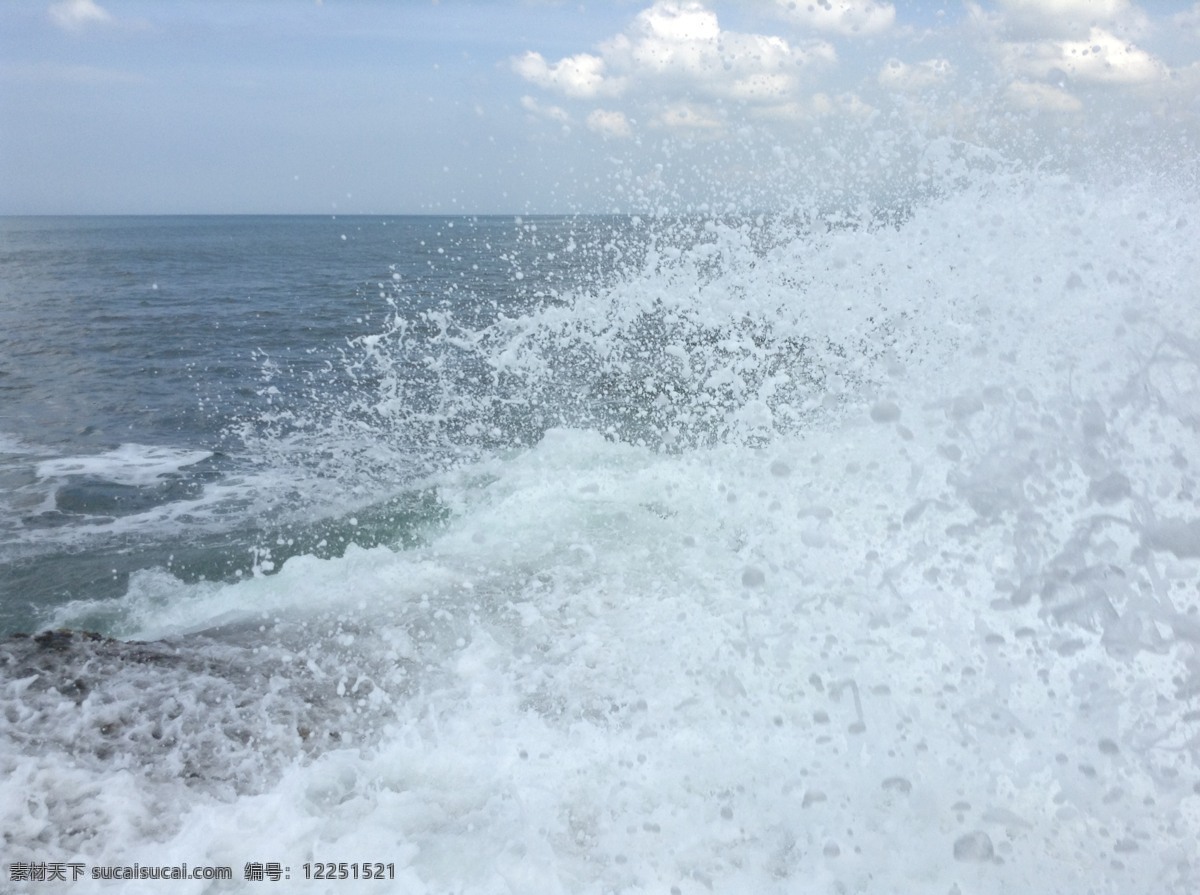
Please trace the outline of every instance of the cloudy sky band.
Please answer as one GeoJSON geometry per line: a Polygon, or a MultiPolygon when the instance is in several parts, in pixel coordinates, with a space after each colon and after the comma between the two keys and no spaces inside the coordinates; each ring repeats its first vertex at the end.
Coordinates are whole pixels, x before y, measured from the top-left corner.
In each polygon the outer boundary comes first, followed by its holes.
{"type": "Polygon", "coordinates": [[[1028,116],[1047,133],[1083,133],[1098,116],[1196,134],[1200,106],[1200,3],[1115,0],[1008,0],[914,3],[859,0],[710,2],[671,0],[595,4],[364,2],[151,3],[146,0],[60,0],[12,4],[0,9],[0,150],[0,161],[11,174],[0,186],[0,213],[136,211],[546,211],[604,209],[611,201],[614,153],[632,168],[653,168],[665,139],[714,144],[754,136],[765,147],[808,141],[828,127],[877,127],[886,119],[967,137],[1005,113],[1028,116]]]}

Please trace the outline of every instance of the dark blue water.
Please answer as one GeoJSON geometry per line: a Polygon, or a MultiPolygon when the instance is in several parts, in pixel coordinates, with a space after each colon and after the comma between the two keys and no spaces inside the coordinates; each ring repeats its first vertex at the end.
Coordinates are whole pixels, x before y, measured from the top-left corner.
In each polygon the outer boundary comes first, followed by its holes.
{"type": "MultiPolygon", "coordinates": [[[[118,217],[114,218],[11,218],[0,221],[0,376],[4,397],[0,430],[13,437],[33,436],[39,444],[71,447],[111,445],[131,437],[155,443],[211,445],[228,422],[245,414],[244,400],[268,358],[292,370],[321,370],[353,337],[372,331],[387,308],[380,291],[392,289],[394,273],[403,279],[408,308],[456,300],[464,295],[500,302],[552,285],[556,275],[528,247],[537,237],[514,219],[266,217],[118,217]],[[466,270],[458,266],[464,254],[472,255],[466,270]]],[[[544,240],[561,238],[549,230],[562,222],[542,221],[544,240]]]]}

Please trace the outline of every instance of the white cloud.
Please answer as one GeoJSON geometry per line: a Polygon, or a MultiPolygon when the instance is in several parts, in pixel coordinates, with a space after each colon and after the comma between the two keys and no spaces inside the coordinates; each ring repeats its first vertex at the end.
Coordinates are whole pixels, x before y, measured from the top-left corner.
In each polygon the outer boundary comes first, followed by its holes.
{"type": "Polygon", "coordinates": [[[611,110],[598,109],[591,111],[586,120],[587,127],[594,132],[610,138],[626,138],[632,136],[632,126],[623,112],[611,110]]]}
{"type": "Polygon", "coordinates": [[[1186,32],[1194,39],[1200,39],[1200,2],[1196,2],[1190,10],[1186,10],[1179,13],[1172,17],[1172,24],[1177,28],[1186,32]]]}
{"type": "Polygon", "coordinates": [[[1003,94],[1009,104],[1018,108],[1078,112],[1095,100],[1072,92],[1074,87],[1087,86],[1096,89],[1136,89],[1143,100],[1165,89],[1172,76],[1171,68],[1138,42],[1157,33],[1145,11],[1127,0],[997,0],[987,9],[977,2],[967,2],[970,17],[980,48],[991,55],[1000,78],[1010,81],[1003,94]]]}
{"type": "Polygon", "coordinates": [[[967,20],[921,30],[904,21],[906,4],[828,0],[756,0],[758,7],[780,15],[774,26],[737,31],[726,28],[718,11],[734,6],[733,0],[649,0],[618,33],[583,51],[557,59],[530,52],[512,61],[512,66],[542,100],[562,104],[537,108],[542,120],[587,122],[588,132],[611,138],[632,136],[642,129],[721,139],[759,132],[774,140],[807,137],[835,124],[859,125],[890,109],[908,116],[925,114],[933,129],[944,127],[962,133],[994,126],[995,100],[1011,108],[1071,116],[1107,109],[1153,110],[1162,117],[1186,118],[1200,111],[1181,78],[1191,58],[1185,41],[1200,28],[1200,3],[1188,0],[1189,11],[1151,18],[1132,0],[967,0],[967,20]],[[881,55],[838,51],[865,35],[886,35],[874,42],[881,55]],[[937,112],[909,99],[934,90],[947,105],[937,112]],[[992,62],[991,83],[969,59],[981,54],[992,62]]]}
{"type": "Polygon", "coordinates": [[[1036,39],[1079,37],[1095,27],[1106,27],[1129,37],[1140,35],[1146,30],[1148,20],[1143,12],[1127,0],[997,0],[996,5],[1000,8],[1005,31],[1010,37],[1036,39]]]}
{"type": "Polygon", "coordinates": [[[540,103],[533,97],[526,95],[520,99],[522,108],[536,117],[562,124],[569,124],[571,119],[569,113],[560,106],[540,103]]]}
{"type": "Polygon", "coordinates": [[[1098,84],[1138,84],[1164,80],[1169,76],[1169,71],[1163,63],[1149,53],[1101,28],[1093,27],[1085,40],[1057,40],[1007,44],[1002,51],[1005,68],[1023,76],[1058,80],[1064,78],[1098,84]]]}
{"type": "Polygon", "coordinates": [[[677,102],[663,109],[656,117],[655,124],[678,130],[703,131],[713,132],[723,129],[723,122],[707,107],[684,102],[677,102]]]}
{"type": "Polygon", "coordinates": [[[878,110],[866,102],[859,95],[849,92],[843,92],[831,98],[821,94],[814,98],[822,100],[822,113],[828,115],[835,115],[860,121],[865,121],[873,117],[878,110]]]}
{"type": "Polygon", "coordinates": [[[893,58],[884,65],[877,78],[878,83],[887,90],[897,92],[920,91],[947,82],[954,72],[954,68],[947,59],[932,59],[913,64],[909,64],[893,58]]]}
{"type": "Polygon", "coordinates": [[[673,2],[661,0],[639,14],[626,32],[603,44],[600,50],[611,67],[642,83],[655,82],[661,87],[674,83],[710,98],[773,101],[794,90],[806,68],[833,65],[837,54],[831,45],[817,40],[802,47],[794,47],[781,37],[725,31],[720,28],[716,14],[696,2],[673,2]]]}
{"type": "Polygon", "coordinates": [[[882,3],[871,0],[794,0],[774,0],[775,7],[789,20],[804,27],[848,37],[877,35],[890,29],[895,25],[896,9],[892,3],[882,3]]]}
{"type": "Polygon", "coordinates": [[[92,0],[63,0],[50,5],[48,12],[51,21],[60,28],[71,31],[79,31],[88,26],[95,24],[103,24],[112,20],[112,15],[92,0]]]}
{"type": "MultiPolygon", "coordinates": [[[[715,13],[695,0],[660,0],[638,14],[623,32],[600,44],[594,53],[581,53],[551,62],[532,50],[512,61],[513,69],[524,79],[544,89],[572,100],[623,99],[641,111],[635,116],[657,125],[694,131],[721,129],[725,119],[718,107],[726,101],[757,108],[789,104],[799,96],[813,73],[831,69],[838,61],[833,45],[818,39],[796,46],[779,36],[722,30],[715,13]]],[[[605,116],[595,128],[613,135],[633,127],[624,112],[622,125],[605,116]]]]}
{"type": "Polygon", "coordinates": [[[514,70],[525,79],[545,89],[553,90],[574,98],[593,98],[603,95],[613,95],[620,92],[623,86],[620,79],[611,79],[606,77],[604,60],[594,55],[583,53],[565,58],[551,65],[538,52],[530,51],[513,61],[514,70]]]}
{"type": "Polygon", "coordinates": [[[1024,81],[1017,81],[1009,85],[1006,92],[1010,104],[1020,109],[1068,112],[1077,112],[1083,108],[1082,102],[1064,89],[1047,84],[1024,81]]]}

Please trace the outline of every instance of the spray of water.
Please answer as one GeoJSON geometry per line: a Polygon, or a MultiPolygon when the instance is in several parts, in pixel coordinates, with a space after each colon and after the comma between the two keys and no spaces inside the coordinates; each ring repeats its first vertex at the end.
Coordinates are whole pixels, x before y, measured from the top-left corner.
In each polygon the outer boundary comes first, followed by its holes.
{"type": "MultiPolygon", "coordinates": [[[[392,311],[385,326],[344,348],[344,387],[264,390],[268,410],[241,430],[242,445],[302,483],[319,482],[361,511],[420,485],[437,519],[417,538],[348,546],[336,556],[306,549],[239,583],[185,583],[162,571],[134,575],[113,629],[144,639],[206,631],[221,687],[250,668],[267,696],[230,711],[229,735],[165,747],[182,764],[201,747],[239,756],[238,720],[274,706],[284,720],[262,740],[269,757],[234,782],[218,777],[151,834],[142,817],[172,784],[157,778],[81,820],[75,793],[130,772],[100,755],[107,736],[147,745],[135,724],[91,733],[9,764],[6,826],[27,830],[32,810],[14,795],[67,756],[89,755],[38,816],[54,819],[28,840],[101,857],[114,831],[136,829],[129,849],[220,858],[251,825],[262,848],[302,856],[371,843],[390,850],[413,891],[743,889],[749,891],[1006,890],[1191,891],[1200,876],[1200,518],[1194,458],[1200,457],[1200,347],[1195,330],[1200,200],[1193,182],[1046,169],[948,139],[914,152],[904,201],[655,214],[629,219],[507,222],[522,248],[485,275],[510,278],[503,299],[480,301],[482,282],[393,279],[379,286],[392,311]],[[228,824],[229,800],[255,809],[228,824]]],[[[22,724],[51,725],[60,699],[47,689],[22,724]]],[[[488,221],[432,250],[498,239],[488,221]]],[[[57,620],[75,624],[90,608],[73,606],[57,620]]]]}

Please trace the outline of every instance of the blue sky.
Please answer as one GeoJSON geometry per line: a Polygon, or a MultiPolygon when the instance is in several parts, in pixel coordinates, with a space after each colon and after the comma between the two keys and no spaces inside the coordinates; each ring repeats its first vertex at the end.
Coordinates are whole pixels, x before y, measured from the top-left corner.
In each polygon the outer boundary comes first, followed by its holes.
{"type": "Polygon", "coordinates": [[[947,136],[984,145],[1065,150],[1052,144],[1103,140],[1112,128],[1196,136],[1200,105],[1200,3],[1099,0],[892,3],[875,0],[807,0],[550,2],[223,0],[19,0],[0,6],[0,213],[302,213],[557,212],[644,209],[707,201],[757,183],[764,194],[781,188],[780,172],[804,170],[808,183],[886,180],[894,143],[947,136]]]}

